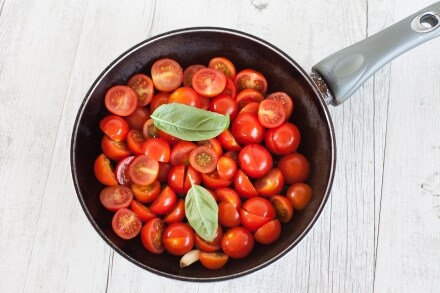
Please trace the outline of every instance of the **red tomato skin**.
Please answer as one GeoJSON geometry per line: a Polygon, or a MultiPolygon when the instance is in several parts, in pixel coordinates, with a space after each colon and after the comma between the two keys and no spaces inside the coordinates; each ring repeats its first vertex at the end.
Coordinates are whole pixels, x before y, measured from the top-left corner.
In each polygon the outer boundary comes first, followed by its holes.
{"type": "Polygon", "coordinates": [[[168,175],[173,166],[169,163],[159,162],[159,171],[157,179],[160,183],[164,184],[168,182],[168,175]]]}
{"type": "Polygon", "coordinates": [[[214,189],[222,188],[227,187],[232,184],[232,180],[225,180],[219,177],[218,173],[215,169],[213,172],[209,173],[201,173],[201,177],[204,185],[209,188],[214,189]]]}
{"type": "Polygon", "coordinates": [[[142,146],[142,152],[147,156],[157,161],[165,163],[169,161],[170,155],[170,146],[168,142],[164,139],[162,138],[152,138],[145,141],[142,146]]]}
{"type": "Polygon", "coordinates": [[[237,115],[238,111],[238,106],[234,99],[230,96],[225,94],[220,94],[213,98],[209,105],[208,110],[212,112],[214,112],[225,115],[229,115],[231,121],[233,121],[237,115]]]}
{"type": "Polygon", "coordinates": [[[150,103],[150,113],[152,114],[155,110],[156,109],[162,105],[167,103],[168,99],[168,98],[170,95],[170,93],[166,92],[161,92],[155,95],[154,95],[150,103]]]}
{"type": "Polygon", "coordinates": [[[270,244],[275,242],[280,237],[281,233],[281,225],[279,219],[275,219],[265,224],[255,232],[254,237],[255,241],[256,241],[262,244],[270,244]]]}
{"type": "Polygon", "coordinates": [[[118,184],[113,168],[109,160],[105,155],[106,154],[101,154],[95,161],[94,166],[94,170],[95,176],[99,182],[103,183],[102,184],[110,186],[118,184]]]}
{"type": "Polygon", "coordinates": [[[239,212],[235,208],[232,203],[231,203],[227,201],[224,201],[219,203],[218,208],[218,218],[219,224],[223,226],[224,227],[229,228],[239,226],[241,222],[239,212]]]}
{"type": "Polygon", "coordinates": [[[284,177],[281,171],[277,168],[273,168],[263,177],[259,179],[254,182],[255,189],[256,189],[259,195],[267,197],[274,195],[280,194],[284,185],[284,177]]]}
{"type": "Polygon", "coordinates": [[[163,243],[167,251],[171,254],[179,256],[185,254],[191,250],[194,246],[194,232],[191,227],[187,224],[183,223],[172,223],[165,229],[163,237],[163,243]]]}
{"type": "Polygon", "coordinates": [[[202,146],[207,146],[214,149],[214,150],[217,154],[218,157],[221,157],[223,153],[222,145],[220,143],[217,138],[211,138],[211,139],[200,141],[197,142],[197,145],[202,146]]]}
{"type": "Polygon", "coordinates": [[[135,129],[141,132],[146,121],[150,119],[150,113],[148,109],[144,107],[137,107],[133,113],[128,116],[125,117],[125,119],[131,129],[135,129]]]}
{"type": "Polygon", "coordinates": [[[223,72],[226,77],[229,78],[234,79],[236,74],[236,70],[234,65],[233,64],[229,59],[222,57],[215,57],[209,61],[209,63],[208,67],[211,68],[218,70],[223,72]]]}
{"type": "Polygon", "coordinates": [[[134,154],[139,155],[143,154],[142,149],[142,144],[144,143],[145,139],[142,133],[139,131],[135,129],[131,129],[128,133],[126,141],[128,147],[134,154]]]}
{"type": "Polygon", "coordinates": [[[120,142],[124,141],[126,139],[128,131],[129,131],[129,125],[126,120],[125,121],[122,117],[115,115],[109,115],[105,117],[100,121],[100,129],[109,137],[113,140],[120,142]]]}
{"type": "Polygon", "coordinates": [[[183,85],[187,87],[191,87],[192,89],[192,80],[193,76],[197,71],[201,69],[206,68],[206,66],[199,64],[193,64],[195,65],[191,65],[186,68],[183,73],[183,85]]]}
{"type": "Polygon", "coordinates": [[[276,92],[269,95],[268,95],[266,99],[271,100],[275,100],[281,103],[282,104],[286,114],[286,116],[285,120],[287,121],[290,117],[291,116],[293,111],[294,105],[292,98],[290,96],[283,92],[276,92]]]}
{"type": "Polygon", "coordinates": [[[275,218],[276,214],[275,210],[271,203],[267,199],[260,197],[255,197],[247,200],[242,206],[240,213],[241,222],[243,226],[252,232],[256,231],[265,224],[275,218]]]}
{"type": "Polygon", "coordinates": [[[239,145],[234,137],[231,132],[227,129],[217,136],[217,138],[223,148],[228,151],[237,151],[241,150],[241,146],[239,145]]]}
{"type": "Polygon", "coordinates": [[[115,233],[120,237],[126,240],[132,239],[138,235],[141,230],[142,226],[142,222],[141,221],[134,212],[126,208],[120,208],[115,214],[112,219],[112,227],[115,233]],[[131,224],[130,227],[127,227],[127,223],[129,220],[131,224]],[[129,232],[124,230],[129,229],[129,232]]]}
{"type": "Polygon", "coordinates": [[[133,192],[136,199],[137,200],[142,203],[149,203],[153,201],[159,196],[160,192],[160,183],[156,180],[150,184],[146,185],[138,185],[134,183],[131,184],[131,188],[133,192]]]}
{"type": "Polygon", "coordinates": [[[293,216],[293,208],[289,199],[286,197],[282,195],[275,195],[270,197],[270,201],[274,208],[275,209],[278,220],[284,223],[289,223],[293,216]]]}
{"type": "Polygon", "coordinates": [[[154,213],[158,215],[163,215],[169,213],[175,206],[177,202],[177,197],[174,191],[168,186],[166,186],[161,192],[157,198],[152,202],[150,206],[150,210],[154,213]]]}
{"type": "Polygon", "coordinates": [[[119,142],[111,140],[108,136],[104,135],[101,142],[101,148],[104,154],[109,158],[113,160],[118,161],[123,159],[131,154],[130,150],[124,142],[119,142]]]}
{"type": "Polygon", "coordinates": [[[225,187],[227,188],[220,188],[215,190],[214,192],[220,202],[225,201],[230,202],[234,207],[234,208],[238,210],[241,206],[241,201],[240,197],[236,191],[234,189],[225,187]]]}
{"type": "Polygon", "coordinates": [[[295,210],[299,210],[300,211],[306,208],[309,204],[312,198],[313,194],[313,190],[308,184],[302,183],[296,183],[291,185],[288,189],[286,193],[286,196],[289,200],[295,210]]]}
{"type": "Polygon", "coordinates": [[[237,192],[241,197],[246,198],[256,197],[259,196],[258,193],[250,180],[246,174],[240,169],[239,169],[236,174],[234,180],[234,187],[237,192]]]}
{"type": "Polygon", "coordinates": [[[162,241],[165,228],[165,223],[159,218],[154,218],[146,223],[141,230],[141,241],[146,250],[152,253],[156,254],[160,254],[164,252],[165,248],[162,241]]]}
{"type": "Polygon", "coordinates": [[[243,145],[252,144],[257,144],[263,141],[265,132],[265,130],[258,120],[257,114],[249,113],[240,113],[234,121],[232,122],[231,131],[235,139],[238,143],[243,145]]]}
{"type": "Polygon", "coordinates": [[[296,153],[291,153],[280,158],[276,166],[282,171],[284,177],[285,183],[289,185],[305,181],[308,178],[310,170],[310,165],[307,159],[302,154],[296,153]]]}
{"type": "Polygon", "coordinates": [[[202,238],[196,233],[195,234],[195,244],[198,249],[205,252],[213,252],[218,251],[221,247],[221,240],[223,236],[223,230],[222,228],[219,224],[218,227],[215,237],[213,241],[207,241],[202,238]]]}
{"type": "Polygon", "coordinates": [[[136,200],[133,200],[131,203],[130,208],[138,217],[144,223],[149,221],[152,219],[156,218],[157,216],[153,213],[145,206],[141,203],[136,200]]]}
{"type": "Polygon", "coordinates": [[[232,258],[236,259],[240,259],[246,257],[252,250],[254,246],[254,239],[251,233],[246,229],[242,227],[233,227],[224,233],[221,244],[223,252],[232,258]]]}
{"type": "Polygon", "coordinates": [[[128,174],[128,169],[129,165],[134,158],[134,156],[130,156],[123,159],[118,162],[115,169],[115,174],[119,185],[130,185],[131,181],[128,174]]]}
{"type": "Polygon", "coordinates": [[[217,270],[223,267],[224,267],[228,260],[229,256],[223,253],[218,252],[214,252],[210,253],[201,251],[203,252],[200,252],[199,259],[202,265],[206,268],[212,270],[217,270]]]}
{"type": "Polygon", "coordinates": [[[173,91],[169,97],[167,102],[168,104],[173,103],[178,103],[200,108],[201,106],[198,94],[191,88],[189,87],[180,87],[173,91]]]}
{"type": "Polygon", "coordinates": [[[191,187],[192,186],[191,181],[192,180],[194,184],[200,184],[201,180],[200,173],[190,166],[179,165],[172,168],[168,175],[168,185],[178,194],[186,194],[191,187]]]}
{"type": "Polygon", "coordinates": [[[220,158],[219,159],[217,163],[217,170],[219,177],[225,180],[232,180],[234,177],[237,171],[237,165],[234,159],[228,156],[225,155],[220,158]]]}
{"type": "Polygon", "coordinates": [[[250,177],[255,178],[260,178],[266,175],[270,171],[272,167],[273,161],[271,154],[262,146],[258,144],[248,144],[240,151],[238,159],[239,160],[239,164],[244,173],[250,177]]]}
{"type": "MultiPolygon", "coordinates": [[[[259,92],[253,89],[245,89],[241,91],[240,91],[236,97],[235,99],[237,104],[240,111],[249,104],[252,103],[257,102],[259,105],[263,100],[264,102],[264,96],[259,92]]],[[[256,115],[259,112],[257,111],[256,115]]]]}
{"type": "Polygon", "coordinates": [[[291,153],[296,152],[301,140],[301,136],[299,131],[297,127],[293,124],[289,123],[284,123],[278,127],[270,129],[266,132],[265,139],[265,143],[270,152],[277,155],[285,155],[291,153]]]}
{"type": "Polygon", "coordinates": [[[170,158],[170,163],[172,166],[183,165],[188,166],[190,162],[189,161],[190,154],[197,146],[197,145],[191,142],[187,141],[180,141],[171,149],[170,158]]]}
{"type": "Polygon", "coordinates": [[[235,98],[237,94],[237,90],[233,80],[230,78],[226,78],[226,86],[222,93],[220,94],[226,94],[230,96],[235,99],[235,98]]]}
{"type": "Polygon", "coordinates": [[[168,224],[170,224],[174,222],[182,222],[185,216],[185,202],[183,199],[179,199],[177,203],[173,209],[164,217],[164,221],[168,224]]]}

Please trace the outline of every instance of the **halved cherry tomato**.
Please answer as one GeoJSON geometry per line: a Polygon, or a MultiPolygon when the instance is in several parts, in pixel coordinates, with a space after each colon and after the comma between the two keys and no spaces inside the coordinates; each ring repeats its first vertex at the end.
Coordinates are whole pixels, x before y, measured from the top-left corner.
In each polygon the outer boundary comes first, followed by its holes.
{"type": "Polygon", "coordinates": [[[158,180],[154,180],[151,184],[145,185],[139,185],[134,183],[130,186],[133,192],[135,197],[139,202],[144,203],[148,203],[153,201],[159,196],[160,192],[160,184],[158,180]]]}
{"type": "Polygon", "coordinates": [[[224,57],[215,57],[209,61],[209,63],[208,67],[211,68],[218,70],[223,72],[226,77],[233,79],[235,78],[236,72],[235,66],[233,64],[230,60],[224,57]]]}
{"type": "Polygon", "coordinates": [[[186,68],[183,73],[183,85],[187,87],[191,87],[192,89],[192,79],[194,74],[201,69],[206,68],[206,66],[199,64],[193,64],[195,65],[191,65],[186,68]]]}
{"type": "Polygon", "coordinates": [[[274,154],[282,155],[291,153],[296,151],[299,145],[301,140],[301,136],[299,131],[297,127],[293,124],[289,123],[284,123],[279,126],[275,128],[270,129],[266,132],[265,139],[265,143],[268,149],[274,154]]]}
{"type": "Polygon", "coordinates": [[[199,94],[206,97],[213,97],[221,93],[225,89],[226,85],[226,79],[225,75],[221,72],[211,68],[205,68],[197,71],[193,76],[192,85],[195,91],[199,94]]]}
{"type": "Polygon", "coordinates": [[[203,266],[211,270],[216,270],[221,268],[224,267],[228,260],[229,256],[223,253],[219,252],[214,252],[210,253],[204,252],[200,252],[199,257],[199,259],[203,266]]]}
{"type": "Polygon", "coordinates": [[[260,178],[264,176],[271,170],[273,161],[271,154],[261,145],[257,144],[249,144],[242,149],[239,154],[239,164],[244,173],[249,176],[253,178],[260,178]]]}
{"type": "Polygon", "coordinates": [[[217,163],[217,171],[220,178],[227,180],[232,180],[234,177],[237,171],[237,165],[234,159],[228,156],[224,155],[225,156],[220,157],[217,163]]]}
{"type": "Polygon", "coordinates": [[[284,223],[288,223],[291,219],[293,215],[293,208],[288,198],[284,196],[280,195],[275,195],[270,197],[270,201],[273,206],[274,206],[276,212],[276,216],[280,221],[284,223]]]}
{"type": "Polygon", "coordinates": [[[264,139],[265,129],[260,123],[256,114],[250,113],[240,113],[232,123],[231,131],[235,139],[238,143],[243,145],[256,143],[260,143],[264,139]]]}
{"type": "Polygon", "coordinates": [[[186,194],[193,184],[200,184],[201,180],[200,173],[190,166],[180,165],[172,167],[168,175],[168,184],[176,193],[181,194],[186,194]]]}
{"type": "Polygon", "coordinates": [[[225,153],[225,156],[232,158],[235,162],[237,165],[238,163],[238,154],[240,154],[236,151],[229,151],[225,153]]]}
{"type": "Polygon", "coordinates": [[[211,100],[208,110],[214,112],[219,113],[225,115],[229,115],[231,121],[234,120],[238,112],[238,108],[237,104],[234,99],[230,96],[225,94],[220,94],[211,100]]]}
{"type": "Polygon", "coordinates": [[[204,185],[209,188],[216,189],[224,187],[228,187],[232,182],[232,180],[226,180],[219,177],[217,170],[212,171],[214,172],[206,173],[201,173],[201,177],[204,185]]]}
{"type": "Polygon", "coordinates": [[[109,160],[105,155],[106,154],[102,154],[95,160],[94,167],[94,171],[95,175],[99,182],[103,183],[102,184],[110,186],[119,184],[118,183],[113,168],[109,160]]]}
{"type": "Polygon", "coordinates": [[[223,237],[221,245],[223,250],[225,254],[232,258],[239,259],[246,257],[252,250],[254,246],[254,239],[251,233],[246,229],[242,227],[233,227],[226,232],[223,237]]]}
{"type": "Polygon", "coordinates": [[[276,92],[267,96],[266,100],[273,100],[277,101],[282,104],[286,114],[286,116],[285,120],[288,120],[292,114],[294,104],[293,101],[290,96],[283,92],[276,92]]]}
{"type": "Polygon", "coordinates": [[[221,157],[223,153],[222,147],[219,141],[215,138],[211,138],[211,139],[200,141],[197,142],[197,145],[202,146],[206,146],[212,148],[216,153],[218,157],[221,157]]]}
{"type": "Polygon", "coordinates": [[[290,185],[294,183],[302,182],[306,180],[309,174],[310,169],[310,165],[307,159],[301,154],[297,153],[294,153],[283,156],[278,162],[276,166],[280,169],[284,176],[285,183],[290,185]]]}
{"type": "Polygon", "coordinates": [[[162,241],[165,228],[165,224],[162,220],[158,218],[154,218],[146,223],[141,230],[141,240],[144,247],[150,252],[156,254],[160,254],[164,252],[165,248],[162,241]]]}
{"type": "Polygon", "coordinates": [[[256,115],[258,115],[259,106],[260,102],[251,102],[247,104],[239,111],[239,114],[249,112],[247,113],[252,113],[256,115]]]}
{"type": "Polygon", "coordinates": [[[150,113],[148,109],[144,107],[137,107],[133,113],[128,116],[125,117],[125,119],[128,123],[128,124],[131,129],[135,129],[141,131],[143,130],[143,126],[145,122],[149,119],[150,119],[150,113]]]}
{"type": "Polygon", "coordinates": [[[284,185],[284,177],[281,171],[277,168],[273,168],[262,178],[256,180],[254,184],[255,188],[260,195],[263,196],[270,196],[280,194],[281,191],[284,185]]]}
{"type": "Polygon", "coordinates": [[[195,107],[200,108],[201,105],[200,102],[198,94],[191,88],[189,87],[179,87],[171,93],[171,94],[168,98],[168,99],[167,103],[177,103],[184,104],[195,107]]]}
{"type": "Polygon", "coordinates": [[[233,80],[230,78],[226,78],[226,86],[224,90],[223,90],[221,94],[226,94],[230,96],[235,99],[235,98],[237,94],[237,90],[233,80]]]}
{"type": "Polygon", "coordinates": [[[209,241],[205,240],[202,238],[196,233],[195,234],[195,243],[196,247],[202,251],[207,252],[214,252],[220,249],[221,247],[221,241],[223,234],[223,230],[222,228],[219,224],[217,230],[215,237],[213,241],[209,241]]]}
{"type": "Polygon", "coordinates": [[[118,85],[112,87],[106,92],[105,99],[105,105],[108,110],[112,113],[121,116],[127,116],[133,113],[137,106],[138,100],[136,92],[131,88],[127,86],[118,85]]]}
{"type": "Polygon", "coordinates": [[[179,222],[170,224],[165,230],[163,237],[163,243],[166,250],[171,254],[180,256],[188,252],[193,248],[194,244],[194,232],[191,227],[187,224],[183,223],[177,223],[179,222]]]}
{"type": "Polygon", "coordinates": [[[206,146],[200,146],[191,151],[189,158],[190,163],[193,168],[198,171],[202,173],[209,173],[215,170],[217,165],[218,157],[216,153],[213,149],[206,146]]]}
{"type": "Polygon", "coordinates": [[[141,131],[135,129],[131,129],[128,133],[126,142],[128,147],[134,154],[138,155],[143,154],[142,147],[142,146],[145,141],[145,139],[141,131]]]}
{"type": "Polygon", "coordinates": [[[237,74],[235,78],[235,83],[237,88],[239,92],[245,89],[251,88],[256,90],[262,93],[264,95],[267,89],[267,82],[264,76],[259,72],[255,70],[251,69],[244,69],[237,74]]]}
{"type": "Polygon", "coordinates": [[[131,203],[130,208],[138,217],[142,222],[147,222],[157,217],[156,216],[156,215],[149,210],[146,206],[139,202],[135,200],[134,199],[131,203]]]}
{"type": "Polygon", "coordinates": [[[284,122],[286,118],[286,114],[282,104],[275,100],[265,100],[260,103],[259,107],[258,116],[259,122],[265,127],[270,128],[274,128],[280,126],[284,122]]]}
{"type": "Polygon", "coordinates": [[[224,201],[229,202],[233,205],[235,209],[239,209],[241,205],[241,201],[240,197],[237,192],[233,189],[229,188],[219,188],[214,191],[218,199],[218,201],[222,202],[224,201]]]}
{"type": "Polygon", "coordinates": [[[264,96],[258,91],[254,89],[244,89],[237,95],[235,99],[239,110],[243,109],[245,106],[251,103],[255,102],[259,103],[263,101],[264,100],[264,96]]]}
{"type": "Polygon", "coordinates": [[[145,139],[156,138],[154,137],[159,137],[158,130],[154,124],[154,120],[152,119],[148,119],[144,124],[142,129],[142,133],[145,139]]]}
{"type": "Polygon", "coordinates": [[[241,222],[240,219],[240,215],[239,213],[231,203],[227,201],[223,201],[218,204],[218,218],[219,224],[223,226],[228,228],[232,227],[239,226],[241,222]]]}
{"type": "Polygon", "coordinates": [[[136,93],[138,98],[138,106],[145,106],[150,103],[151,100],[154,94],[154,87],[153,82],[147,75],[143,74],[137,74],[133,76],[132,76],[128,82],[127,85],[133,89],[136,93]]]}
{"type": "Polygon", "coordinates": [[[119,184],[122,185],[127,185],[131,183],[130,180],[128,173],[128,169],[129,165],[134,158],[134,156],[129,156],[119,161],[116,166],[115,171],[116,178],[119,184]]]}
{"type": "Polygon", "coordinates": [[[184,219],[185,215],[185,203],[184,199],[179,199],[177,202],[177,203],[173,209],[164,217],[164,221],[169,224],[175,222],[180,222],[184,219]]]}
{"type": "Polygon", "coordinates": [[[280,237],[281,233],[281,225],[279,220],[275,219],[265,224],[255,232],[254,236],[255,240],[256,241],[262,244],[269,244],[273,243],[280,237]]]}
{"type": "Polygon", "coordinates": [[[271,203],[267,199],[260,197],[253,197],[244,202],[240,211],[240,216],[242,225],[246,228],[252,232],[256,231],[265,224],[275,218],[276,214],[275,210],[271,203]]]}
{"type": "Polygon", "coordinates": [[[237,142],[235,138],[229,130],[230,129],[225,129],[221,134],[217,136],[217,138],[223,148],[229,151],[237,151],[241,150],[241,147],[237,142]]]}
{"type": "Polygon", "coordinates": [[[153,96],[153,97],[150,103],[150,113],[152,113],[159,107],[164,104],[166,104],[170,95],[170,93],[165,92],[161,92],[153,96]]]}
{"type": "Polygon", "coordinates": [[[181,85],[183,78],[183,70],[177,62],[171,59],[165,58],[157,61],[152,65],[151,72],[152,78],[155,88],[159,90],[159,91],[170,92],[176,89],[181,85]]]}
{"type": "Polygon", "coordinates": [[[166,186],[160,193],[158,197],[152,202],[150,206],[150,210],[154,213],[160,215],[166,214],[172,210],[175,206],[177,202],[177,197],[174,191],[168,186],[166,186]]]}
{"type": "Polygon", "coordinates": [[[126,137],[129,130],[129,126],[127,122],[122,117],[114,115],[109,115],[105,117],[100,121],[100,129],[109,137],[113,140],[118,141],[120,142],[125,140],[126,137]]]}
{"type": "Polygon", "coordinates": [[[289,200],[295,210],[299,210],[300,211],[307,207],[311,200],[313,195],[313,190],[308,184],[302,183],[295,183],[289,187],[286,193],[286,196],[289,200]]]}
{"type": "Polygon", "coordinates": [[[104,135],[101,142],[101,148],[104,154],[109,158],[113,160],[120,160],[130,155],[131,153],[130,149],[127,147],[126,143],[112,140],[106,135],[104,135]]]}
{"type": "Polygon", "coordinates": [[[113,212],[118,210],[122,208],[127,208],[131,203],[133,199],[133,192],[128,187],[122,186],[106,186],[100,193],[100,200],[104,207],[108,210],[113,212]]]}
{"type": "Polygon", "coordinates": [[[127,240],[133,238],[138,235],[141,230],[142,226],[142,222],[141,221],[134,212],[126,208],[122,208],[117,211],[113,217],[112,222],[112,227],[115,233],[120,237],[127,240]]]}
{"type": "Polygon", "coordinates": [[[170,146],[168,142],[164,139],[162,138],[152,138],[145,141],[142,146],[142,151],[145,155],[154,160],[162,162],[168,162],[170,157],[170,146]]]}
{"type": "Polygon", "coordinates": [[[257,197],[258,195],[257,191],[248,177],[241,169],[239,169],[236,174],[234,180],[234,187],[238,194],[242,197],[246,198],[257,197]]]}
{"type": "Polygon", "coordinates": [[[168,175],[171,169],[172,169],[172,165],[169,163],[167,163],[159,162],[159,171],[157,179],[160,183],[164,184],[168,182],[168,175]]]}
{"type": "Polygon", "coordinates": [[[199,95],[200,105],[199,109],[207,110],[209,106],[210,102],[210,98],[202,96],[199,95]]]}
{"type": "Polygon", "coordinates": [[[151,159],[145,155],[139,155],[134,158],[129,167],[129,174],[130,178],[135,184],[142,185],[148,185],[154,182],[157,178],[159,169],[159,165],[158,161],[151,159]]]}
{"type": "Polygon", "coordinates": [[[197,146],[197,145],[191,142],[187,141],[179,141],[172,149],[170,155],[170,164],[173,166],[182,165],[188,165],[189,163],[189,158],[190,154],[197,146]]]}

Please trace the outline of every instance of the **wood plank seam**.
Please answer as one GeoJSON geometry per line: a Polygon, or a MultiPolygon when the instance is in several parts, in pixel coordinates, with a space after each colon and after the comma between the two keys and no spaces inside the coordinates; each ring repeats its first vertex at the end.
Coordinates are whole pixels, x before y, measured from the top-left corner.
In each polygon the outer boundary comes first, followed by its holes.
{"type": "Polygon", "coordinates": [[[113,264],[114,254],[114,250],[110,248],[110,252],[109,259],[108,267],[106,280],[106,284],[105,293],[107,293],[109,288],[109,284],[112,273],[113,264]]]}

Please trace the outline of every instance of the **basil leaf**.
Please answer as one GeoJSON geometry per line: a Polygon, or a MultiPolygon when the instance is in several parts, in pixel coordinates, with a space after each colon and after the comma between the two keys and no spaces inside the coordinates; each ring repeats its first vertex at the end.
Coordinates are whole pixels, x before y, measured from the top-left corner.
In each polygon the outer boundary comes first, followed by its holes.
{"type": "Polygon", "coordinates": [[[187,193],[185,200],[185,211],[186,217],[190,225],[201,238],[208,241],[214,241],[218,227],[218,207],[216,202],[210,193],[204,188],[198,185],[194,184],[187,193]]]}
{"type": "Polygon", "coordinates": [[[228,116],[200,109],[187,105],[176,103],[162,105],[155,110],[151,116],[154,121],[154,125],[159,129],[169,134],[186,141],[197,141],[206,140],[217,136],[229,127],[230,120],[228,116]]]}

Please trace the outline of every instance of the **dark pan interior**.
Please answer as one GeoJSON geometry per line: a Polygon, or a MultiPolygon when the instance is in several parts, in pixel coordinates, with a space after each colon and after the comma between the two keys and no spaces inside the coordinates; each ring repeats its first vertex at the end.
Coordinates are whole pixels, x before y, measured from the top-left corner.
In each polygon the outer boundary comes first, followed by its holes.
{"type": "Polygon", "coordinates": [[[296,63],[276,48],[257,38],[235,31],[213,28],[195,28],[171,32],[148,40],[134,47],[116,59],[98,78],[83,101],[74,126],[71,149],[71,165],[74,184],[80,201],[91,223],[102,237],[119,253],[139,266],[159,274],[184,280],[207,281],[226,279],[243,275],[261,268],[282,256],[302,239],[316,220],[326,201],[333,178],[334,158],[335,151],[333,131],[326,107],[307,75],[296,63]],[[217,56],[223,56],[228,58],[236,65],[237,71],[246,68],[253,68],[263,73],[268,81],[268,92],[283,91],[293,97],[295,105],[291,121],[299,127],[302,135],[302,141],[298,151],[306,156],[311,161],[311,174],[307,182],[314,188],[313,201],[305,211],[295,213],[293,220],[288,224],[283,224],[281,238],[274,244],[267,246],[257,244],[250,256],[240,260],[230,260],[222,270],[214,271],[204,269],[198,262],[185,269],[179,269],[179,258],[165,253],[159,256],[151,254],[143,248],[139,238],[129,241],[125,241],[117,237],[112,230],[111,223],[112,213],[105,210],[99,202],[99,194],[103,186],[95,178],[93,171],[94,160],[100,153],[100,143],[102,136],[98,123],[107,113],[103,100],[106,90],[113,85],[125,84],[132,75],[140,72],[149,74],[151,66],[156,60],[166,57],[176,60],[184,68],[189,65],[198,63],[207,65],[209,60],[217,56]]]}

